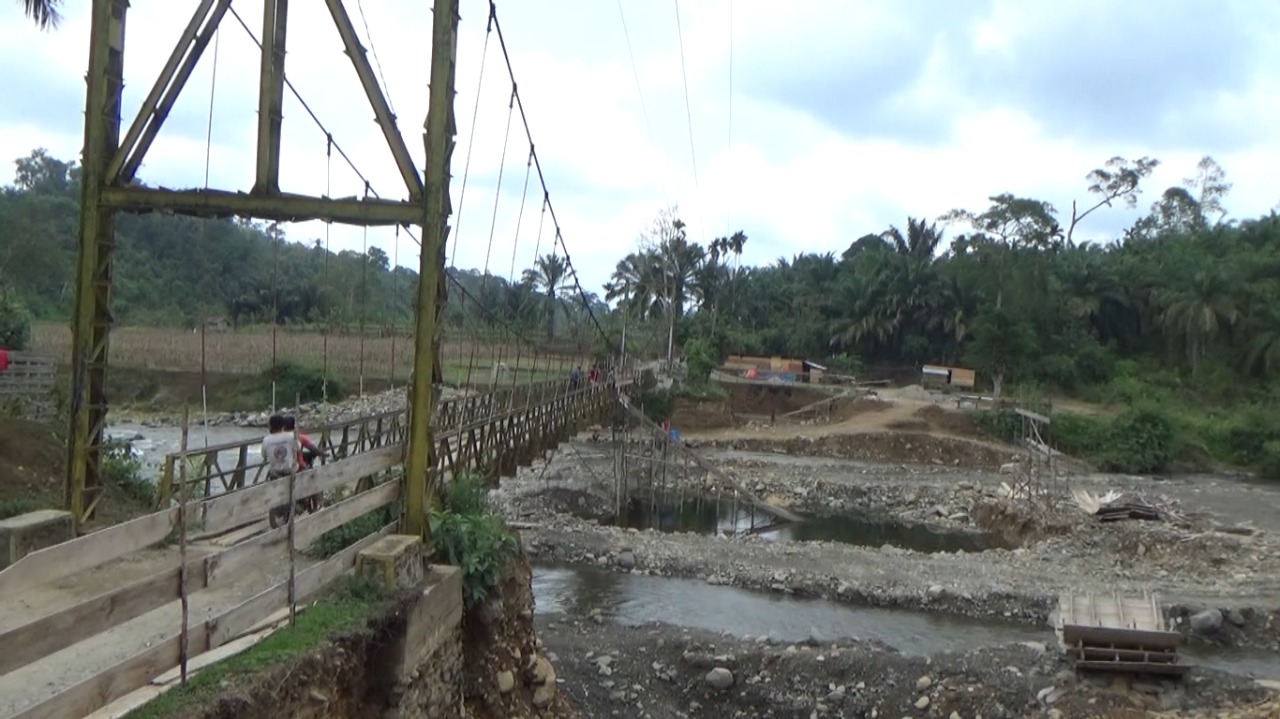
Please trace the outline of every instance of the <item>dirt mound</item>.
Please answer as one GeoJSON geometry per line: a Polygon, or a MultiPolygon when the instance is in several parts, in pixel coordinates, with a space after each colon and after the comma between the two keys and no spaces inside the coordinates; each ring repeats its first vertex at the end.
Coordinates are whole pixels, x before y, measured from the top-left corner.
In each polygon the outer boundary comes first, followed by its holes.
{"type": "Polygon", "coordinates": [[[65,454],[64,443],[55,435],[52,426],[23,420],[11,419],[0,419],[0,500],[27,499],[56,501],[60,496],[65,454]]]}
{"type": "Polygon", "coordinates": [[[984,436],[982,431],[974,424],[971,414],[950,410],[938,405],[929,405],[918,409],[913,416],[926,423],[934,430],[966,437],[979,437],[984,436]]]}
{"type": "Polygon", "coordinates": [[[989,469],[996,469],[1013,458],[1013,451],[956,438],[909,432],[866,432],[861,433],[773,439],[769,438],[745,438],[709,443],[715,446],[754,452],[779,452],[790,455],[826,457],[878,462],[939,465],[989,469]]]}
{"type": "Polygon", "coordinates": [[[727,383],[722,385],[728,394],[730,408],[734,413],[758,415],[784,414],[798,410],[830,397],[829,393],[807,387],[794,385],[748,384],[727,383]]]}
{"type": "Polygon", "coordinates": [[[690,431],[726,428],[734,426],[733,419],[728,403],[721,401],[703,401],[680,398],[676,401],[671,417],[672,426],[680,431],[690,431]]]}

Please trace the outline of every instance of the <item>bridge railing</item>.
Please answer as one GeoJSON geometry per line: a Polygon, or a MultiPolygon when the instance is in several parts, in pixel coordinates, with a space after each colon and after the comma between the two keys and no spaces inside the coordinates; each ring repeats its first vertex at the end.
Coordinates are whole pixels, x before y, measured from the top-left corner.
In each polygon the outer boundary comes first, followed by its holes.
{"type": "MultiPolygon", "coordinates": [[[[452,435],[468,431],[518,410],[554,397],[567,391],[570,381],[558,379],[499,388],[490,392],[455,397],[441,402],[437,408],[434,425],[438,434],[452,435]]],[[[266,465],[260,454],[261,438],[252,438],[188,450],[186,480],[202,498],[233,491],[258,483],[265,477],[266,465]]],[[[303,430],[324,450],[318,461],[326,463],[405,441],[408,420],[404,410],[394,410],[303,430]]],[[[180,451],[166,454],[162,464],[156,506],[164,507],[177,495],[180,478],[180,451]]]]}
{"type": "MultiPolygon", "coordinates": [[[[460,470],[460,461],[472,455],[482,455],[506,444],[521,448],[538,440],[546,433],[511,420],[522,413],[574,413],[574,398],[602,391],[606,383],[591,384],[583,380],[575,388],[569,380],[555,380],[500,389],[489,393],[456,397],[441,402],[436,411],[434,423],[437,469],[453,474],[460,470]],[[520,442],[508,441],[505,435],[514,435],[518,429],[523,434],[520,442]]],[[[233,493],[258,484],[265,478],[266,465],[260,455],[260,438],[253,438],[196,449],[187,453],[186,484],[190,496],[206,499],[221,494],[233,493]]],[[[391,446],[402,446],[407,435],[407,416],[404,410],[395,410],[305,431],[319,442],[324,451],[319,460],[321,465],[391,446]]],[[[182,454],[176,452],[165,455],[157,495],[157,507],[169,506],[180,493],[182,454]]]]}
{"type": "MultiPolygon", "coordinates": [[[[234,527],[262,514],[257,508],[288,503],[289,495],[300,496],[356,485],[356,493],[316,513],[291,517],[289,524],[84,599],[70,603],[54,600],[52,612],[0,632],[0,641],[14,650],[0,654],[0,677],[29,684],[20,674],[27,666],[86,641],[97,641],[104,632],[206,590],[235,593],[210,604],[209,619],[178,622],[156,641],[146,641],[154,628],[113,638],[125,658],[109,666],[91,667],[62,691],[17,708],[16,719],[49,719],[87,716],[189,660],[293,615],[305,600],[354,567],[359,552],[395,529],[398,518],[331,556],[313,562],[297,555],[327,532],[399,500],[402,488],[400,481],[367,484],[363,481],[399,463],[400,445],[390,445],[294,475],[289,481],[265,482],[242,491],[168,508],[29,554],[0,572],[0,596],[17,596],[32,589],[78,575],[141,550],[174,551],[173,542],[184,546],[193,529],[191,519],[205,514],[234,527]],[[252,567],[267,564],[277,567],[255,586],[239,588],[252,567]]],[[[39,676],[29,680],[40,686],[39,676]]]]}
{"type": "MultiPolygon", "coordinates": [[[[180,664],[260,629],[286,620],[304,600],[354,567],[358,553],[399,526],[395,520],[328,558],[304,565],[297,555],[327,532],[398,501],[404,490],[399,476],[389,473],[402,462],[403,443],[374,446],[351,440],[347,446],[360,449],[328,463],[276,481],[263,482],[215,496],[192,500],[32,553],[0,572],[0,596],[9,596],[79,574],[147,548],[187,542],[196,518],[204,518],[203,532],[242,526],[260,519],[269,507],[287,504],[290,498],[355,489],[353,494],[314,514],[291,517],[289,524],[83,600],[61,606],[39,618],[0,632],[0,645],[13,649],[0,655],[0,676],[22,671],[30,664],[99,637],[106,631],[202,591],[227,589],[248,576],[281,577],[282,571],[251,573],[249,567],[288,563],[288,577],[265,586],[240,590],[210,609],[208,620],[178,623],[159,640],[143,643],[150,631],[122,634],[124,660],[77,678],[68,688],[17,709],[17,719],[85,716],[156,680],[157,674],[175,675],[180,664]]],[[[553,447],[589,422],[601,420],[613,413],[619,384],[555,381],[507,395],[456,399],[436,421],[448,417],[455,426],[439,426],[436,444],[436,471],[442,474],[503,468],[523,456],[553,447]]]]}

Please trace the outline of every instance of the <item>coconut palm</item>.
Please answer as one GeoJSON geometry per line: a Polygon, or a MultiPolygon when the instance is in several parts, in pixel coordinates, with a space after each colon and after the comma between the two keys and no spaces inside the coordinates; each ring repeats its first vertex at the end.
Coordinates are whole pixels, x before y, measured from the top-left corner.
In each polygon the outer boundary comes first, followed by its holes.
{"type": "Polygon", "coordinates": [[[56,28],[62,19],[59,10],[62,0],[20,0],[24,7],[24,12],[26,16],[36,23],[37,27],[43,30],[56,28]]]}
{"type": "Polygon", "coordinates": [[[554,339],[555,318],[558,302],[558,293],[573,286],[568,282],[569,268],[567,261],[556,253],[549,253],[538,257],[533,268],[526,269],[523,274],[523,283],[537,290],[545,291],[548,301],[546,306],[547,330],[548,339],[554,339]]]}

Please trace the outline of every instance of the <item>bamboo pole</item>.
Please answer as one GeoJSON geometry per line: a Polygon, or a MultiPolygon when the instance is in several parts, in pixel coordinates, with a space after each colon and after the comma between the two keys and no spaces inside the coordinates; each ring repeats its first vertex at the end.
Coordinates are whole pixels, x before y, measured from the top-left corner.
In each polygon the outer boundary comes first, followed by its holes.
{"type": "Polygon", "coordinates": [[[179,656],[181,683],[185,686],[187,682],[189,626],[189,598],[187,582],[187,523],[186,519],[188,487],[187,482],[187,456],[189,437],[190,408],[184,405],[179,454],[179,473],[180,477],[178,525],[179,539],[179,589],[181,608],[181,628],[179,656]]]}

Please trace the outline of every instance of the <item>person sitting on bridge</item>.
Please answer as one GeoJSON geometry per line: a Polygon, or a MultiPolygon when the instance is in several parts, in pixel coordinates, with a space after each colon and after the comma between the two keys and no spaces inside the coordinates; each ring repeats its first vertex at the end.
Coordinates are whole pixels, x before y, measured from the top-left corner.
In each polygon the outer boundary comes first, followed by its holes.
{"type": "Polygon", "coordinates": [[[264,437],[261,447],[262,457],[267,466],[267,479],[276,479],[293,474],[297,469],[298,463],[297,440],[292,432],[286,430],[284,415],[274,414],[269,418],[268,425],[269,433],[264,437]]]}
{"type": "Polygon", "coordinates": [[[310,469],[313,465],[315,460],[321,453],[320,448],[307,436],[297,431],[296,426],[296,418],[292,416],[284,416],[284,430],[293,434],[298,444],[298,459],[297,464],[300,469],[310,469]]]}

